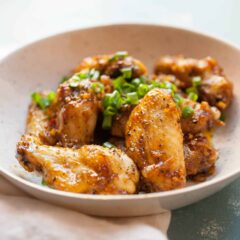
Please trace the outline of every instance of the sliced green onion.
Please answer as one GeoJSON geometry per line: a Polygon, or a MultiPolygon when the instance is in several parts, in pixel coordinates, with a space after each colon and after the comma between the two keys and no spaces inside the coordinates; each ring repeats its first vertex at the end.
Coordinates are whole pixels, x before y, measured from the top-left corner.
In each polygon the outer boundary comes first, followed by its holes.
{"type": "Polygon", "coordinates": [[[192,83],[193,87],[199,87],[201,84],[202,78],[200,76],[196,76],[192,78],[192,83]]]}
{"type": "Polygon", "coordinates": [[[55,100],[56,96],[56,93],[52,91],[48,93],[47,97],[49,102],[51,103],[55,100]]]}
{"type": "Polygon", "coordinates": [[[188,98],[191,100],[196,102],[198,99],[198,95],[196,93],[192,92],[191,92],[188,94],[188,98]]]}
{"type": "Polygon", "coordinates": [[[193,108],[190,106],[185,106],[182,110],[182,114],[183,118],[187,118],[191,116],[194,112],[193,108]]]}
{"type": "Polygon", "coordinates": [[[111,148],[109,149],[114,148],[116,147],[116,146],[109,142],[104,142],[103,145],[103,147],[107,148],[111,148]]]}
{"type": "Polygon", "coordinates": [[[179,94],[175,94],[173,97],[173,101],[174,100],[176,104],[180,106],[184,101],[183,96],[182,98],[179,94]]]}
{"type": "Polygon", "coordinates": [[[56,93],[54,92],[49,92],[47,96],[45,96],[39,93],[35,92],[31,95],[33,101],[42,109],[44,109],[49,106],[53,102],[56,97],[56,93]]]}
{"type": "Polygon", "coordinates": [[[148,80],[146,76],[140,76],[139,78],[141,82],[142,83],[146,83],[148,80]]]}
{"type": "Polygon", "coordinates": [[[139,102],[138,94],[135,92],[130,92],[132,93],[127,93],[125,101],[125,103],[135,105],[137,105],[139,102]]]}
{"type": "Polygon", "coordinates": [[[124,83],[122,87],[122,92],[125,93],[135,92],[136,91],[136,87],[132,84],[128,83],[124,83]]]}
{"type": "Polygon", "coordinates": [[[194,87],[190,87],[186,89],[186,93],[190,94],[191,93],[196,93],[197,95],[197,89],[194,87]]]}
{"type": "Polygon", "coordinates": [[[63,76],[60,82],[61,83],[67,82],[66,81],[70,78],[68,76],[63,76]]]}
{"type": "Polygon", "coordinates": [[[149,91],[150,90],[149,85],[145,84],[140,84],[138,88],[137,93],[139,97],[144,97],[149,91]]]}
{"type": "Polygon", "coordinates": [[[127,68],[122,68],[121,71],[123,78],[128,79],[130,79],[132,76],[132,68],[130,67],[125,67],[127,68]]]}
{"type": "Polygon", "coordinates": [[[80,82],[82,80],[79,75],[75,75],[71,77],[71,80],[78,82],[80,82]]]}
{"type": "Polygon", "coordinates": [[[114,89],[120,91],[118,92],[122,92],[122,87],[124,83],[126,83],[125,79],[121,76],[117,78],[112,81],[114,89]]]}
{"type": "Polygon", "coordinates": [[[96,93],[103,93],[104,91],[104,85],[102,83],[98,82],[93,82],[91,85],[92,90],[96,93]]]}
{"type": "Polygon", "coordinates": [[[92,79],[98,80],[100,76],[100,72],[98,70],[92,69],[89,71],[89,78],[92,79]]]}
{"type": "Polygon", "coordinates": [[[223,113],[222,112],[219,119],[223,122],[227,121],[226,120],[225,114],[223,113]]]}
{"type": "Polygon", "coordinates": [[[128,56],[128,52],[126,51],[119,51],[115,53],[109,60],[109,62],[118,61],[120,59],[124,58],[128,56]]]}
{"type": "Polygon", "coordinates": [[[142,83],[143,83],[140,78],[136,78],[132,80],[131,83],[136,87],[137,87],[142,83]]]}
{"type": "Polygon", "coordinates": [[[107,115],[112,116],[116,114],[117,113],[117,109],[111,106],[108,106],[104,111],[104,115],[107,115]]]}
{"type": "Polygon", "coordinates": [[[87,79],[89,75],[89,70],[82,70],[82,71],[76,74],[76,75],[79,79],[80,80],[87,79]]]}
{"type": "Polygon", "coordinates": [[[110,129],[112,124],[112,116],[108,115],[104,115],[103,123],[102,124],[102,128],[108,130],[106,129],[110,129]]]}
{"type": "Polygon", "coordinates": [[[42,180],[41,184],[44,186],[48,186],[46,181],[43,179],[42,180]]]}
{"type": "Polygon", "coordinates": [[[69,86],[72,88],[77,88],[79,85],[79,81],[73,81],[69,83],[69,86]]]}
{"type": "Polygon", "coordinates": [[[164,83],[164,87],[163,88],[169,89],[173,91],[174,93],[177,89],[176,85],[175,85],[170,82],[165,81],[164,83]]]}
{"type": "Polygon", "coordinates": [[[152,86],[150,87],[151,89],[156,88],[164,88],[164,84],[156,81],[152,81],[150,85],[152,86]]]}
{"type": "Polygon", "coordinates": [[[113,93],[106,94],[103,100],[103,104],[104,108],[109,107],[107,106],[112,106],[118,109],[122,106],[122,101],[121,96],[119,92],[115,90],[114,92],[113,90],[113,93]]]}

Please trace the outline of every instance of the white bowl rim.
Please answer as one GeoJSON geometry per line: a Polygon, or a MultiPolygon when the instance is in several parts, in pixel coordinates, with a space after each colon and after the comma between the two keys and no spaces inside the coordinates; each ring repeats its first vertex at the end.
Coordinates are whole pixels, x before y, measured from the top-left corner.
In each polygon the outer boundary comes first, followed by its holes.
{"type": "MultiPolygon", "coordinates": [[[[213,186],[218,183],[221,183],[230,178],[231,178],[240,173],[240,168],[219,178],[213,178],[201,183],[183,188],[179,189],[161,192],[141,194],[125,195],[99,195],[89,194],[75,193],[57,190],[42,186],[24,179],[14,174],[0,166],[0,174],[29,187],[39,191],[54,195],[63,197],[79,199],[100,200],[108,201],[113,200],[137,200],[144,199],[161,198],[178,195],[186,193],[193,192],[197,191],[206,187],[213,186]]],[[[157,27],[179,31],[184,32],[188,34],[192,34],[211,39],[229,47],[240,53],[240,48],[235,44],[218,37],[213,36],[209,34],[198,31],[193,30],[189,28],[177,27],[170,25],[165,24],[147,23],[135,23],[133,22],[127,23],[104,24],[91,27],[86,27],[63,32],[51,35],[29,43],[11,52],[0,60],[0,65],[5,61],[12,56],[25,49],[31,46],[47,40],[53,38],[63,36],[67,34],[71,34],[86,30],[92,30],[102,28],[108,28],[125,26],[128,27],[157,27]]]]}

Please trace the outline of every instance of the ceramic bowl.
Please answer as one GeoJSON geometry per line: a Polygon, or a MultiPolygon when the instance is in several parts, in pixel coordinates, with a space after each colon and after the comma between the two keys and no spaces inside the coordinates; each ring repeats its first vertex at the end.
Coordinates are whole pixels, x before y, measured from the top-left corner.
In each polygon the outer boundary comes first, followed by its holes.
{"type": "Polygon", "coordinates": [[[122,25],[114,25],[90,28],[67,32],[38,41],[24,47],[12,53],[0,62],[0,173],[14,184],[28,193],[38,198],[54,204],[76,209],[87,214],[102,216],[135,216],[155,214],[171,209],[179,208],[203,199],[220,190],[240,176],[240,147],[239,143],[240,137],[240,126],[239,121],[240,107],[240,66],[240,50],[232,45],[212,37],[186,30],[166,26],[133,24],[126,24],[122,25]],[[198,58],[209,56],[215,57],[224,68],[226,73],[234,84],[234,100],[226,115],[227,119],[226,126],[219,129],[215,132],[214,141],[220,155],[216,165],[216,173],[205,182],[191,185],[182,189],[156,193],[124,196],[120,195],[113,196],[80,194],[58,191],[41,185],[39,176],[25,172],[19,165],[15,157],[15,145],[20,136],[24,132],[26,115],[31,93],[36,90],[47,89],[56,89],[59,80],[65,75],[85,57],[100,54],[106,54],[115,52],[121,50],[127,50],[130,54],[146,63],[151,72],[155,58],[165,54],[183,54],[187,56],[198,58]]]}

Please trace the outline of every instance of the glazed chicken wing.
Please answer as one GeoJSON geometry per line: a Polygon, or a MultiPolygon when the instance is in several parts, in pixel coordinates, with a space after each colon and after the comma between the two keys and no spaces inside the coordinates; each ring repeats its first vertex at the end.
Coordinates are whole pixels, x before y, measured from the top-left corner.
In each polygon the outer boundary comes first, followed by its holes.
{"type": "Polygon", "coordinates": [[[69,148],[56,147],[44,145],[37,145],[33,137],[28,135],[24,135],[19,142],[17,146],[18,159],[21,164],[26,170],[31,171],[36,170],[42,172],[43,178],[47,185],[59,190],[81,193],[104,194],[130,194],[135,193],[139,177],[137,169],[133,161],[124,153],[118,149],[110,149],[95,145],[86,145],[77,150],[69,148]]]}
{"type": "Polygon", "coordinates": [[[78,72],[87,69],[95,69],[100,71],[102,75],[106,75],[112,77],[110,78],[115,78],[121,75],[121,69],[126,68],[131,68],[132,72],[132,77],[135,78],[140,76],[146,74],[147,70],[144,64],[140,61],[126,54],[126,56],[120,56],[116,55],[117,53],[114,55],[102,55],[91,57],[89,57],[85,58],[75,70],[75,72],[78,72]]]}
{"type": "Polygon", "coordinates": [[[191,106],[194,111],[193,114],[186,117],[182,116],[181,119],[181,125],[183,133],[190,133],[195,134],[212,128],[216,126],[221,126],[225,124],[223,122],[219,120],[221,114],[219,110],[215,107],[210,107],[208,103],[207,102],[203,102],[199,103],[188,99],[185,99],[183,105],[182,103],[181,109],[182,109],[187,106],[191,106]]]}
{"type": "Polygon", "coordinates": [[[180,124],[180,112],[168,91],[159,89],[153,89],[143,98],[139,105],[136,106],[132,112],[126,126],[126,139],[127,153],[136,163],[142,174],[144,183],[148,186],[148,190],[153,191],[167,190],[179,188],[184,186],[186,181],[186,177],[183,148],[183,136],[180,124]]]}
{"type": "Polygon", "coordinates": [[[80,82],[75,82],[74,77],[59,86],[57,93],[57,99],[55,105],[52,107],[56,109],[56,113],[55,119],[56,123],[55,130],[55,137],[57,141],[58,145],[66,147],[72,147],[77,148],[85,144],[88,144],[92,142],[95,128],[97,120],[98,108],[99,108],[98,103],[97,97],[92,93],[91,86],[91,81],[88,79],[80,82]]]}
{"type": "Polygon", "coordinates": [[[231,82],[227,78],[224,73],[222,68],[218,64],[216,60],[210,57],[198,60],[199,59],[185,58],[182,56],[164,56],[158,60],[155,66],[154,70],[157,75],[168,74],[172,74],[179,80],[175,82],[180,89],[185,89],[192,86],[192,78],[196,76],[200,76],[202,80],[202,83],[199,87],[199,94],[200,100],[208,101],[210,105],[215,106],[222,110],[229,106],[232,100],[233,96],[233,87],[231,82]]]}
{"type": "Polygon", "coordinates": [[[215,75],[211,75],[205,77],[200,87],[199,88],[199,93],[201,100],[207,101],[210,105],[215,106],[222,110],[228,107],[230,104],[232,100],[233,96],[233,87],[231,82],[224,76],[215,75]]]}
{"type": "Polygon", "coordinates": [[[210,141],[207,137],[200,133],[200,134],[195,135],[187,134],[184,138],[184,152],[185,160],[187,175],[191,177],[192,176],[203,173],[208,173],[209,170],[214,166],[216,161],[218,157],[218,153],[217,152],[212,145],[210,141]]]}

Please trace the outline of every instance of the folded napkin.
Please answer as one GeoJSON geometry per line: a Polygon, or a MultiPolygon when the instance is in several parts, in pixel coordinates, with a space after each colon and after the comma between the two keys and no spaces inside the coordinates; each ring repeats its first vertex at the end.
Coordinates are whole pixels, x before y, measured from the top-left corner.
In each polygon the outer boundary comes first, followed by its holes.
{"type": "Polygon", "coordinates": [[[122,218],[100,218],[87,216],[78,212],[56,206],[32,198],[15,187],[2,177],[0,177],[0,239],[12,239],[16,240],[29,239],[33,240],[52,239],[72,239],[70,240],[79,239],[88,239],[109,240],[107,239],[124,240],[128,239],[135,240],[145,239],[158,240],[167,239],[166,232],[169,225],[171,215],[169,211],[158,215],[142,217],[122,218]]]}

